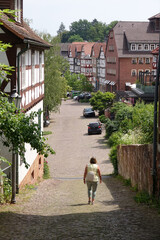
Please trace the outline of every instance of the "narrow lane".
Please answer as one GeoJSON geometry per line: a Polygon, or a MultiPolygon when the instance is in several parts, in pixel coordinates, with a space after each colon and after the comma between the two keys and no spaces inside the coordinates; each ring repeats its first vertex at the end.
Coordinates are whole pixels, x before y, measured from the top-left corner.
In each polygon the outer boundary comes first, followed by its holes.
{"type": "Polygon", "coordinates": [[[107,147],[106,142],[104,138],[105,129],[101,135],[87,135],[87,126],[89,122],[94,122],[98,120],[98,118],[83,118],[83,109],[89,105],[87,104],[82,104],[72,100],[68,100],[64,101],[60,109],[60,113],[52,114],[51,118],[54,123],[46,130],[50,130],[54,133],[49,136],[48,142],[52,145],[56,153],[56,155],[50,157],[49,161],[51,173],[51,177],[58,178],[63,178],[67,177],[72,178],[82,178],[84,169],[89,160],[92,156],[96,157],[101,169],[103,175],[109,174],[113,172],[113,169],[108,156],[109,150],[107,147]]]}
{"type": "Polygon", "coordinates": [[[149,240],[160,240],[160,216],[157,211],[146,206],[136,204],[133,198],[136,194],[124,185],[117,179],[113,177],[106,177],[106,174],[112,173],[112,166],[109,161],[108,157],[109,149],[106,148],[104,137],[105,132],[101,135],[87,135],[87,124],[94,119],[86,119],[82,117],[82,110],[87,105],[68,100],[70,101],[63,102],[61,107],[60,112],[52,115],[52,124],[45,130],[50,130],[54,133],[48,136],[48,141],[56,151],[56,155],[50,156],[48,160],[50,165],[51,179],[41,182],[30,199],[23,202],[22,197],[17,199],[17,204],[12,206],[2,207],[0,214],[0,239],[9,240],[90,240],[149,240]],[[94,206],[87,204],[87,189],[82,180],[84,168],[91,156],[96,156],[104,177],[102,184],[99,184],[94,206]]]}

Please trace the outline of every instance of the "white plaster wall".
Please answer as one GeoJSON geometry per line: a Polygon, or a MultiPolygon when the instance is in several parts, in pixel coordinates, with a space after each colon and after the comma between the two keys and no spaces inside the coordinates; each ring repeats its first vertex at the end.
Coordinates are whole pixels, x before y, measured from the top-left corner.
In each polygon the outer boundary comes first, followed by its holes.
{"type": "MultiPolygon", "coordinates": [[[[37,156],[37,151],[32,149],[30,145],[31,144],[25,144],[26,150],[25,156],[26,160],[29,165],[33,165],[32,164],[37,156]]],[[[19,158],[19,185],[27,173],[29,169],[25,168],[25,166],[19,158]]],[[[25,114],[28,114],[32,112],[32,111],[36,111],[37,112],[40,108],[42,112],[43,110],[43,101],[40,102],[29,111],[25,114]]],[[[43,112],[41,115],[41,129],[43,132],[43,112]]],[[[38,122],[38,118],[34,120],[36,121],[34,122],[38,122]]]]}

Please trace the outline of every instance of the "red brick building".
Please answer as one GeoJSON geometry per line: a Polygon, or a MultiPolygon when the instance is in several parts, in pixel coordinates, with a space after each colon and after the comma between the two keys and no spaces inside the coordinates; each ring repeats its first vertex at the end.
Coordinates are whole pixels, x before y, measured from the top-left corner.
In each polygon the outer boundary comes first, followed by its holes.
{"type": "Polygon", "coordinates": [[[158,34],[160,14],[158,14],[150,18],[149,17],[149,22],[126,22],[122,21],[118,22],[115,26],[110,32],[108,41],[107,45],[106,58],[106,91],[112,91],[110,92],[116,91],[125,90],[127,85],[135,83],[138,78],[140,72],[152,72],[152,51],[158,46],[159,42],[159,32],[158,34]]]}

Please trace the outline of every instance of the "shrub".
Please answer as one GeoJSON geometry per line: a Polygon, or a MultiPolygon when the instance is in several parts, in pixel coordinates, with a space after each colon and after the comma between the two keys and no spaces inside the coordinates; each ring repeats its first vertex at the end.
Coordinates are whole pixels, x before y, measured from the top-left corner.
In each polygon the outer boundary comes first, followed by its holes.
{"type": "Polygon", "coordinates": [[[3,194],[0,195],[0,203],[10,202],[12,193],[12,188],[10,179],[9,179],[6,177],[4,177],[3,180],[3,194]]]}
{"type": "Polygon", "coordinates": [[[111,135],[112,133],[118,130],[119,126],[118,122],[116,121],[112,121],[108,118],[107,117],[105,125],[106,133],[106,138],[108,139],[111,135]]]}
{"type": "Polygon", "coordinates": [[[110,160],[113,166],[114,170],[114,174],[117,175],[118,173],[118,169],[117,154],[117,146],[113,146],[111,149],[110,154],[109,153],[110,160]]]}
{"type": "Polygon", "coordinates": [[[100,122],[105,123],[106,123],[107,119],[104,114],[100,116],[99,117],[100,122]]]}
{"type": "Polygon", "coordinates": [[[114,146],[118,146],[121,142],[122,133],[118,132],[113,132],[115,133],[111,133],[113,134],[109,137],[108,142],[108,143],[110,147],[114,146]]]}
{"type": "Polygon", "coordinates": [[[48,179],[50,177],[50,173],[48,163],[45,159],[44,162],[44,170],[43,177],[44,179],[48,179]]]}

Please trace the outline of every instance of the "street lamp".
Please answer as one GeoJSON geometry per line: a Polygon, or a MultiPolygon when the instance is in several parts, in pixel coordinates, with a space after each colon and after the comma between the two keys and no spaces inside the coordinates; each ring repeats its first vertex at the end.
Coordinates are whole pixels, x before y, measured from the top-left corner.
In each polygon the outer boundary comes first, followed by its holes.
{"type": "MultiPolygon", "coordinates": [[[[11,203],[15,204],[16,202],[16,155],[14,151],[14,149],[13,147],[12,154],[12,194],[11,203]]],[[[12,103],[14,102],[15,105],[18,111],[19,107],[20,109],[21,97],[16,91],[16,88],[15,90],[14,88],[9,98],[9,102],[12,103]]]]}

